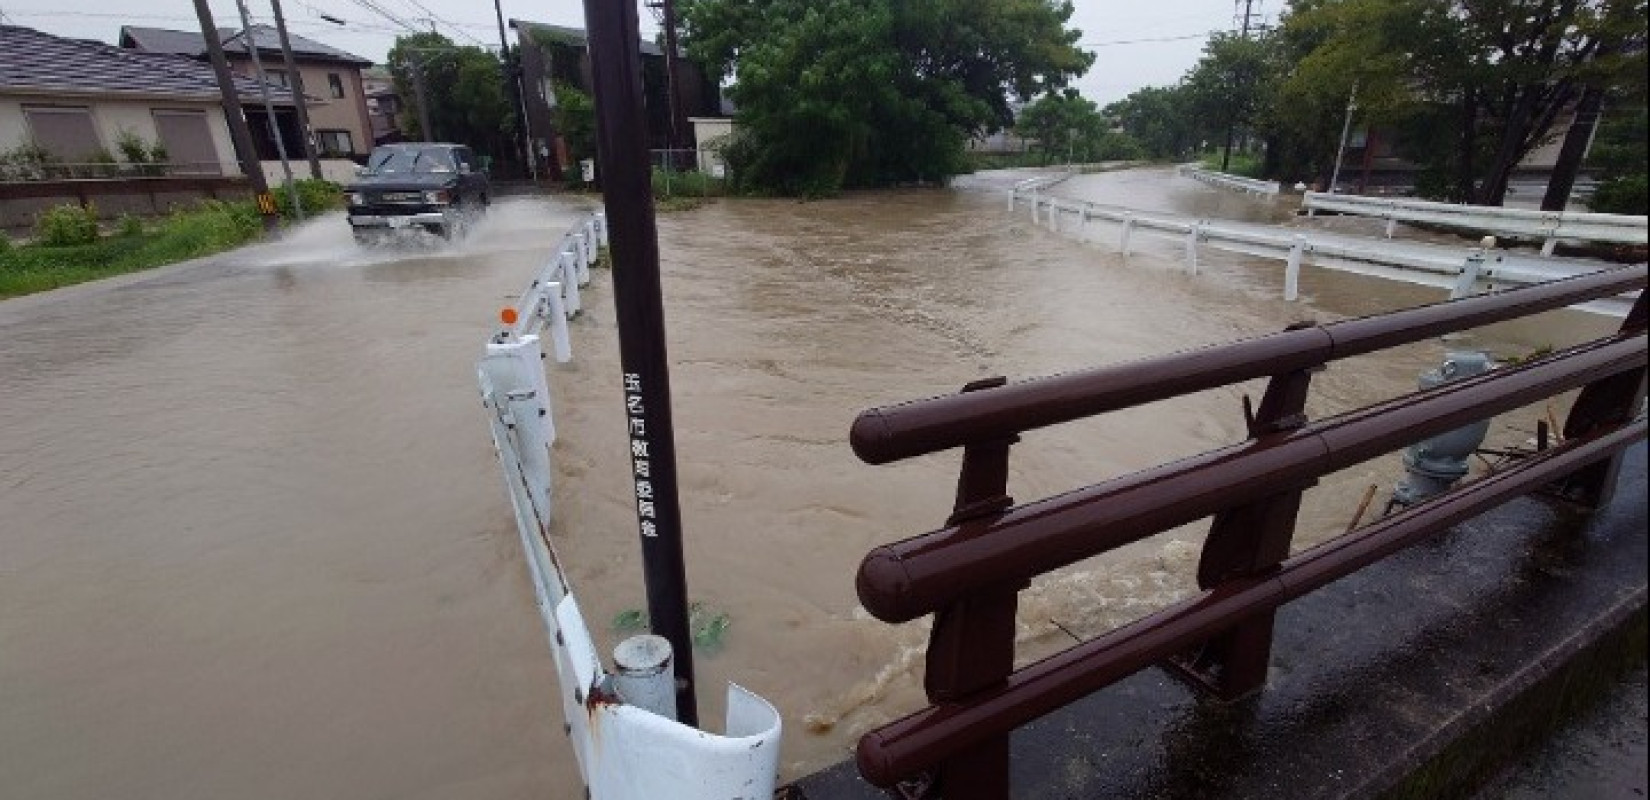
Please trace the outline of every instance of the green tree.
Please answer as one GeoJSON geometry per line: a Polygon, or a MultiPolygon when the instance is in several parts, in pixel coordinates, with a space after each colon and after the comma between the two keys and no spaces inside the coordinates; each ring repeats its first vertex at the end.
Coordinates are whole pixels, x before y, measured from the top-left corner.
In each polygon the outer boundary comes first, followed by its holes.
{"type": "Polygon", "coordinates": [[[459,47],[440,33],[428,32],[398,37],[386,60],[399,94],[408,101],[397,124],[409,138],[423,138],[413,73],[415,67],[422,72],[425,98],[431,125],[430,139],[460,143],[493,160],[513,163],[520,159],[511,135],[516,119],[503,84],[500,60],[491,52],[475,46],[459,47]]]}
{"type": "Polygon", "coordinates": [[[1043,164],[1059,161],[1083,162],[1138,159],[1144,156],[1144,149],[1128,134],[1111,131],[1107,118],[1102,115],[1095,103],[1080,96],[1075,89],[1068,88],[1039,98],[1021,110],[1016,120],[1015,129],[1022,137],[1038,140],[1043,164]]]}
{"type": "Polygon", "coordinates": [[[831,193],[844,186],[884,185],[917,180],[938,180],[967,170],[963,149],[968,136],[1002,129],[1014,122],[1009,103],[1059,88],[1088,68],[1093,57],[1074,46],[1081,32],[1064,27],[1073,10],[1069,1],[1031,0],[692,0],[681,5],[689,52],[695,60],[736,80],[728,93],[737,105],[741,133],[726,150],[735,188],[812,195],[831,193]]]}
{"type": "Polygon", "coordinates": [[[1206,124],[1219,130],[1219,140],[1225,144],[1221,170],[1228,170],[1230,150],[1236,133],[1251,129],[1268,103],[1273,86],[1269,42],[1263,37],[1244,37],[1233,34],[1216,34],[1205,46],[1203,56],[1182,81],[1190,112],[1206,124]]]}
{"type": "Polygon", "coordinates": [[[1174,87],[1147,87],[1136,91],[1122,100],[1108,105],[1103,112],[1107,118],[1116,122],[1141,148],[1148,158],[1179,160],[1189,157],[1198,147],[1207,134],[1207,128],[1193,111],[1189,94],[1182,84],[1174,87]]]}

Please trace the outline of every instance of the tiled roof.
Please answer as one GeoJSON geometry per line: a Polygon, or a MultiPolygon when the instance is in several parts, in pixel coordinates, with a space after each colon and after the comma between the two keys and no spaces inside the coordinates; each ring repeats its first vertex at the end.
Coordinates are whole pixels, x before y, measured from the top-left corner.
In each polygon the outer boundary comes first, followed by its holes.
{"type": "MultiPolygon", "coordinates": [[[[197,57],[205,56],[206,50],[205,39],[199,32],[129,26],[122,26],[121,31],[121,43],[123,47],[154,53],[168,53],[197,57]]],[[[370,65],[372,61],[289,32],[289,39],[295,58],[320,59],[355,64],[363,66],[370,65]]],[[[262,52],[280,53],[279,33],[271,26],[255,25],[250,28],[254,45],[262,52]]],[[[231,28],[219,28],[218,33],[224,49],[231,54],[244,51],[245,47],[242,31],[231,28]]]]}
{"type": "MultiPolygon", "coordinates": [[[[12,91],[158,96],[195,100],[216,101],[220,96],[215,76],[210,65],[183,56],[140,52],[84,40],[62,38],[28,28],[0,25],[0,94],[12,91]]],[[[262,100],[257,80],[236,76],[237,91],[243,101],[262,100]]],[[[285,105],[292,104],[291,93],[283,87],[270,85],[272,101],[285,105]]]]}

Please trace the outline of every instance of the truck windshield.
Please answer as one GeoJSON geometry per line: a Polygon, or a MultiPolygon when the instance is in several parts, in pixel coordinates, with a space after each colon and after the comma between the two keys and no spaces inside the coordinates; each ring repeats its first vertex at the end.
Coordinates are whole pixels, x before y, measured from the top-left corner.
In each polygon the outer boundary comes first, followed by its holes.
{"type": "Polygon", "coordinates": [[[369,158],[368,171],[374,174],[397,173],[449,173],[455,170],[449,153],[445,150],[437,148],[416,149],[402,148],[376,150],[369,158]]]}

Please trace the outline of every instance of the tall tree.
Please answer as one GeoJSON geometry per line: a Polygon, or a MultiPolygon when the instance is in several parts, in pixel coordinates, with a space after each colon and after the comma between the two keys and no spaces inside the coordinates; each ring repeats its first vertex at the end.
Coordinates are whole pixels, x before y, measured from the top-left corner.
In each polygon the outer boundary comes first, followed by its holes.
{"type": "MultiPolygon", "coordinates": [[[[404,97],[414,97],[414,68],[422,72],[426,105],[432,128],[431,134],[444,140],[468,145],[478,153],[493,160],[513,163],[518,156],[510,135],[514,125],[514,112],[500,80],[501,64],[495,55],[479,47],[457,45],[440,33],[426,32],[399,37],[389,52],[387,62],[398,92],[404,97]]],[[[421,138],[423,133],[416,104],[409,104],[398,123],[403,131],[421,138]]]]}
{"type": "Polygon", "coordinates": [[[967,137],[1012,125],[1011,98],[1025,99],[1061,87],[1088,68],[1094,57],[1075,47],[1081,32],[1064,27],[1072,12],[1071,2],[1043,0],[693,0],[680,4],[690,56],[736,80],[728,93],[737,105],[741,134],[728,148],[727,159],[737,186],[798,194],[825,194],[844,186],[882,185],[913,180],[937,180],[965,170],[964,147],[967,137]]]}

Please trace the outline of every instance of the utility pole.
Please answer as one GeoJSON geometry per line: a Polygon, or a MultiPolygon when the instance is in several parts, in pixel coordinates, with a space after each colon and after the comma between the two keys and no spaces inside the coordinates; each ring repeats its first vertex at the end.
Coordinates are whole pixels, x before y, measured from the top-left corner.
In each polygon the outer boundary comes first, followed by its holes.
{"type": "Polygon", "coordinates": [[[235,0],[243,26],[242,33],[246,50],[253,64],[266,112],[266,122],[277,149],[285,180],[286,189],[296,215],[300,221],[305,217],[293,182],[292,174],[285,145],[277,124],[272,101],[268,87],[267,77],[253,39],[253,32],[251,28],[249,14],[244,0],[235,0]]]}
{"type": "Polygon", "coordinates": [[[283,55],[284,64],[288,75],[288,86],[294,97],[297,120],[303,135],[304,154],[309,164],[312,179],[321,180],[323,176],[318,156],[314,133],[308,116],[306,99],[302,79],[293,56],[280,0],[271,0],[273,14],[283,55]]]}
{"type": "Polygon", "coordinates": [[[1357,82],[1355,81],[1351,89],[1343,123],[1343,129],[1329,186],[1327,190],[1329,194],[1334,194],[1336,190],[1341,166],[1348,140],[1352,116],[1357,107],[1356,100],[1357,82]]]}
{"type": "MultiPolygon", "coordinates": [[[[671,131],[668,147],[672,149],[685,149],[688,142],[686,114],[681,94],[682,90],[677,35],[677,24],[674,0],[662,0],[662,8],[668,95],[671,131]]],[[[672,168],[675,168],[674,158],[676,154],[672,154],[672,168]]]]}
{"type": "Polygon", "coordinates": [[[537,165],[532,153],[530,128],[524,96],[516,69],[511,67],[509,44],[500,0],[494,0],[500,41],[500,66],[506,92],[518,117],[517,134],[517,143],[530,178],[537,183],[537,165]]]}
{"type": "Polygon", "coordinates": [[[279,222],[258,158],[253,146],[249,129],[207,0],[194,0],[194,5],[213,69],[219,86],[225,113],[241,169],[247,178],[256,197],[266,231],[272,232],[278,228],[279,222]]]}
{"type": "Polygon", "coordinates": [[[422,66],[420,62],[421,57],[416,51],[409,49],[409,56],[408,63],[411,70],[419,116],[421,140],[427,142],[436,141],[433,134],[426,96],[425,80],[422,66]]]}
{"type": "MultiPolygon", "coordinates": [[[[1222,172],[1228,171],[1231,152],[1235,135],[1236,115],[1234,111],[1229,120],[1226,135],[1221,167],[1222,172]]],[[[1241,22],[1241,38],[1247,40],[1249,34],[1253,0],[1243,0],[1244,9],[1241,22]]]]}

